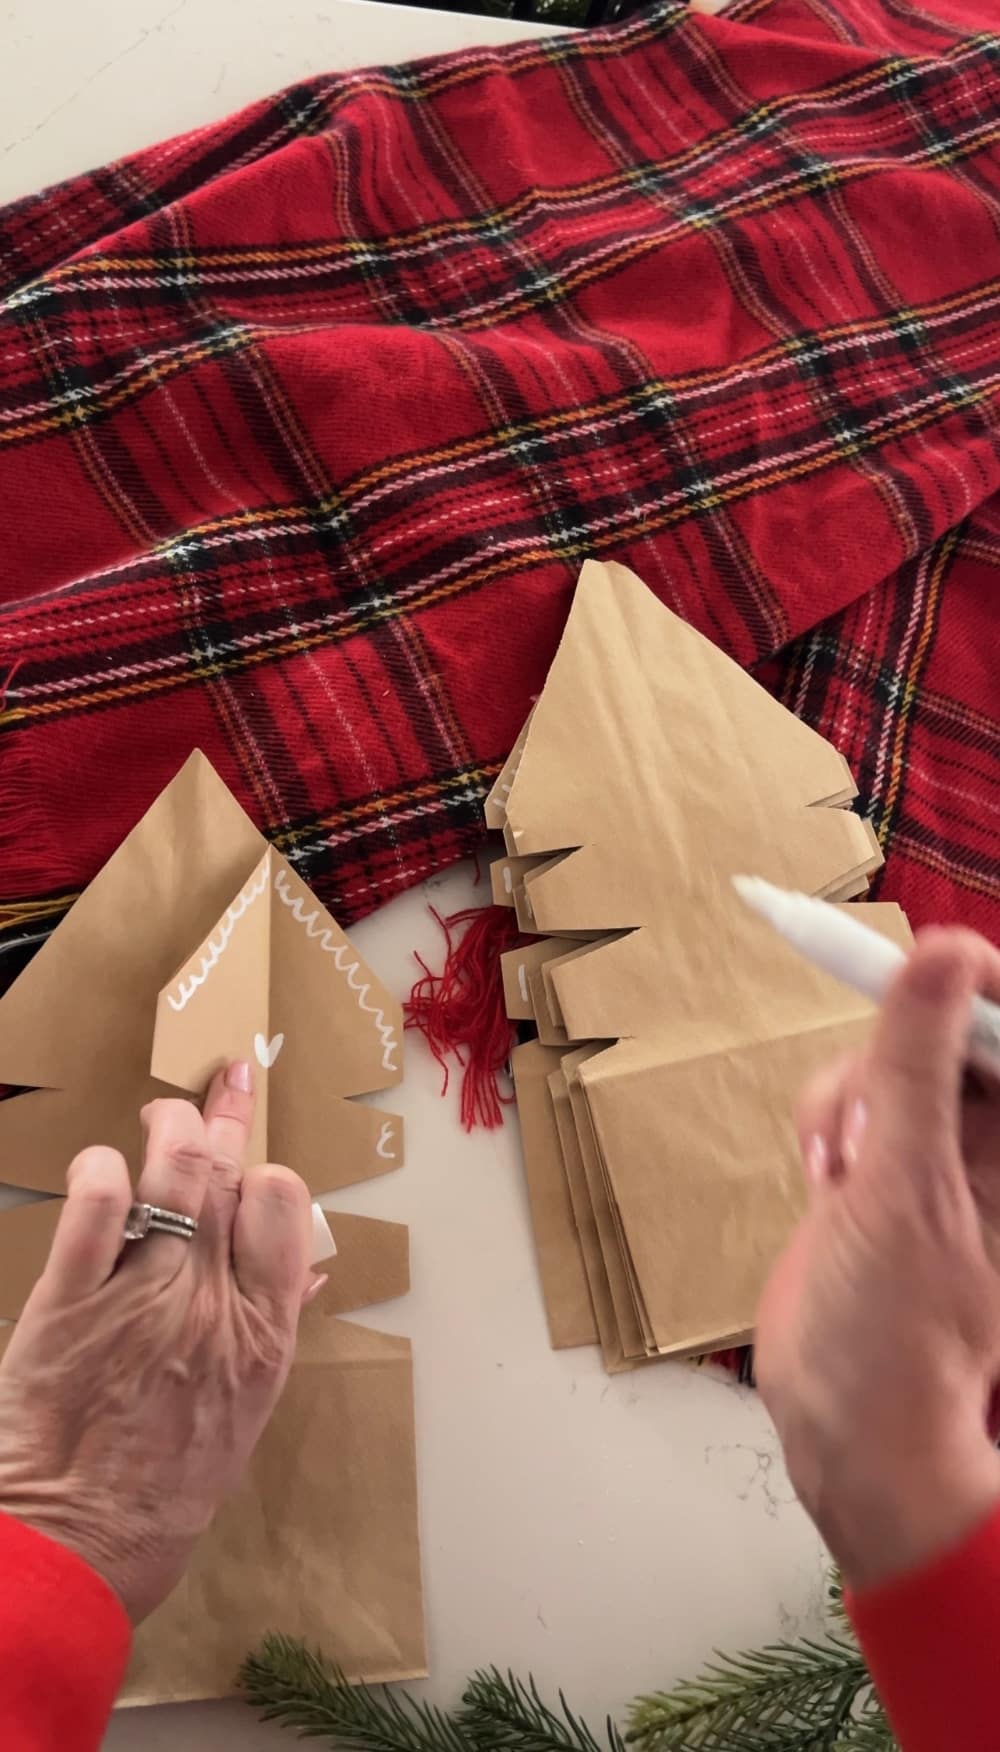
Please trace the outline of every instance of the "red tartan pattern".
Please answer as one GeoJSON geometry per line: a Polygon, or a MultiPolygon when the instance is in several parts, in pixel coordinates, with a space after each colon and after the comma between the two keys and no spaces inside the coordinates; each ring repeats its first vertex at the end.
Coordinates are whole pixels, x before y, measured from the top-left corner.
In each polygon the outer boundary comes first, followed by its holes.
{"type": "Polygon", "coordinates": [[[1000,41],[985,5],[941,0],[748,0],[709,19],[670,1],[609,29],[306,82],[236,116],[0,211],[0,495],[4,548],[0,596],[0,967],[11,969],[48,929],[195,745],[204,749],[253,816],[345,923],[473,848],[481,834],[481,801],[544,678],[585,556],[617,557],[844,750],[888,858],[880,892],[901,899],[914,920],[963,918],[1000,938],[998,735],[994,592],[1000,555],[1000,41]]]}

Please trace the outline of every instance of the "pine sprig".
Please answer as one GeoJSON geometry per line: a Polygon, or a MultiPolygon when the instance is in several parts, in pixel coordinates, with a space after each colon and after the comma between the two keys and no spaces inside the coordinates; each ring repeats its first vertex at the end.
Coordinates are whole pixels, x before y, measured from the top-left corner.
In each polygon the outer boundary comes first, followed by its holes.
{"type": "Polygon", "coordinates": [[[349,1685],[339,1667],[292,1639],[272,1635],[245,1662],[239,1678],[247,1698],[268,1719],[349,1752],[633,1752],[796,1752],[898,1752],[847,1619],[839,1580],[833,1578],[828,1600],[835,1629],[827,1639],[784,1642],[733,1657],[718,1656],[697,1678],[635,1701],[625,1737],[608,1717],[601,1737],[573,1712],[560,1692],[558,1710],[547,1705],[530,1675],[527,1682],[494,1668],[478,1671],[468,1683],[460,1708],[451,1715],[395,1689],[349,1685]]]}
{"type": "Polygon", "coordinates": [[[673,1690],[638,1699],[630,1713],[628,1740],[646,1752],[794,1752],[832,1752],[842,1746],[860,1704],[871,1686],[858,1646],[840,1634],[821,1642],[804,1639],[795,1644],[783,1643],[735,1657],[719,1657],[697,1679],[679,1684],[673,1690]]]}
{"type": "Polygon", "coordinates": [[[841,1634],[849,1640],[853,1640],[853,1632],[844,1599],[844,1583],[839,1571],[834,1568],[829,1575],[826,1596],[827,1611],[836,1633],[841,1634]]]}
{"type": "Polygon", "coordinates": [[[853,1721],[843,1740],[843,1752],[897,1752],[897,1745],[877,1696],[872,1689],[866,1698],[858,1716],[853,1721]]]}
{"type": "Polygon", "coordinates": [[[574,1715],[560,1691],[558,1714],[544,1703],[531,1676],[526,1684],[510,1672],[505,1675],[495,1668],[477,1671],[464,1693],[461,1719],[481,1752],[576,1752],[626,1752],[622,1737],[610,1717],[606,1719],[604,1743],[598,1740],[583,1720],[574,1715]]]}
{"type": "Polygon", "coordinates": [[[603,1745],[560,1695],[560,1712],[549,1709],[531,1678],[527,1684],[494,1668],[477,1672],[467,1686],[461,1709],[451,1716],[396,1689],[349,1684],[339,1667],[295,1640],[273,1634],[242,1664],[240,1687],[265,1720],[274,1720],[306,1737],[326,1737],[331,1745],[357,1752],[515,1752],[626,1752],[623,1740],[609,1718],[603,1745]]]}
{"type": "Polygon", "coordinates": [[[458,1720],[406,1693],[388,1689],[349,1684],[339,1667],[291,1638],[270,1634],[242,1666],[238,1680],[249,1702],[257,1707],[265,1720],[275,1720],[306,1737],[327,1737],[331,1745],[359,1752],[476,1752],[475,1741],[466,1737],[458,1720]]]}

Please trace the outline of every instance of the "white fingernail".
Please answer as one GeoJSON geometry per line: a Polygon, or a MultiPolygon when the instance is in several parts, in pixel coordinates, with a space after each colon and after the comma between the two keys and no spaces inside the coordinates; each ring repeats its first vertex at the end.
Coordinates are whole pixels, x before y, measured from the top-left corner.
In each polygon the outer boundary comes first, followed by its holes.
{"type": "Polygon", "coordinates": [[[312,1221],[312,1232],[310,1258],[310,1264],[314,1266],[336,1255],[337,1249],[326,1214],[318,1202],[314,1200],[311,1207],[312,1221]]]}
{"type": "Polygon", "coordinates": [[[829,1152],[825,1137],[820,1133],[813,1133],[808,1140],[804,1155],[804,1170],[807,1183],[814,1188],[818,1187],[827,1179],[829,1171],[829,1152]]]}
{"type": "Polygon", "coordinates": [[[868,1120],[867,1106],[863,1099],[857,1098],[851,1103],[843,1129],[841,1145],[841,1153],[845,1162],[852,1167],[857,1164],[868,1120]]]}

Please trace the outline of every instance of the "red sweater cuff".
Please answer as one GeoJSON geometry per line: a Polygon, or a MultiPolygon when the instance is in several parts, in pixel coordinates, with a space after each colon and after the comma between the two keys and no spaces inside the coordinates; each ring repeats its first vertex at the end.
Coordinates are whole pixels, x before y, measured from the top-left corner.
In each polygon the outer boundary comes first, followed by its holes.
{"type": "Polygon", "coordinates": [[[1000,1636],[1000,1504],[963,1542],[919,1570],[847,1599],[847,1605],[876,1687],[903,1752],[956,1752],[1000,1745],[996,1676],[1000,1636]]]}
{"type": "Polygon", "coordinates": [[[107,1583],[73,1552],[11,1517],[0,1512],[0,1740],[5,1752],[97,1752],[130,1654],[131,1628],[123,1607],[107,1583]]]}

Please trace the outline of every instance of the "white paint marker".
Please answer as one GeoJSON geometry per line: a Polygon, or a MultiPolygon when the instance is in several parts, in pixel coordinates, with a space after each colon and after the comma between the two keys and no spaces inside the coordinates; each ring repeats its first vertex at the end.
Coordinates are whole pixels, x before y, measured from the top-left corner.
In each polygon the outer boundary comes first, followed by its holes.
{"type": "MultiPolygon", "coordinates": [[[[783,890],[758,877],[735,875],[731,881],[743,901],[763,918],[808,961],[880,1004],[890,983],[907,958],[904,950],[868,927],[847,910],[801,892],[783,890]]],[[[1000,1078],[1000,1006],[978,996],[973,999],[967,1058],[978,1069],[1000,1078]]]]}

